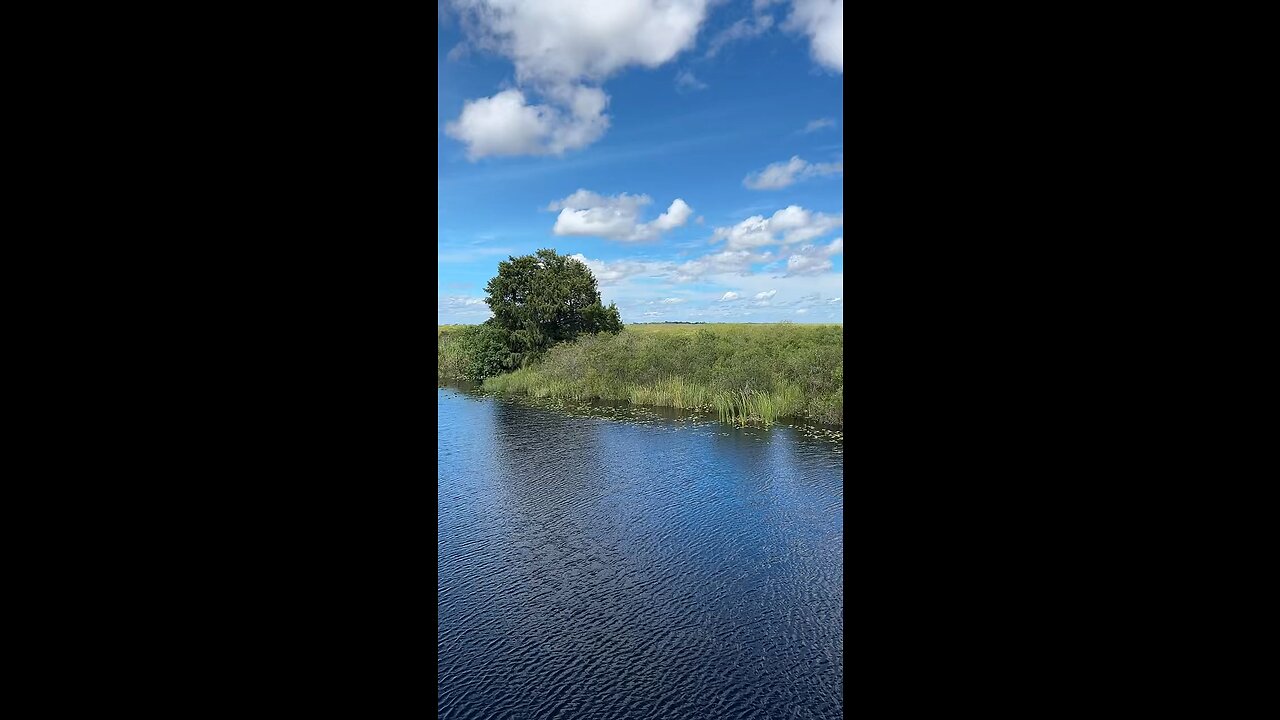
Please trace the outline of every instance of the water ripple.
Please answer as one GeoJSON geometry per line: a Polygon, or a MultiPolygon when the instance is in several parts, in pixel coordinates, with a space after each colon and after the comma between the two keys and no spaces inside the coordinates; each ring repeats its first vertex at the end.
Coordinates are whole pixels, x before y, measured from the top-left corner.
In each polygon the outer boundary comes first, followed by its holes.
{"type": "Polygon", "coordinates": [[[603,408],[589,404],[523,402],[467,394],[439,389],[438,715],[448,719],[538,718],[683,720],[697,718],[840,718],[843,708],[842,434],[819,427],[732,428],[701,417],[675,416],[643,408],[603,408]]]}

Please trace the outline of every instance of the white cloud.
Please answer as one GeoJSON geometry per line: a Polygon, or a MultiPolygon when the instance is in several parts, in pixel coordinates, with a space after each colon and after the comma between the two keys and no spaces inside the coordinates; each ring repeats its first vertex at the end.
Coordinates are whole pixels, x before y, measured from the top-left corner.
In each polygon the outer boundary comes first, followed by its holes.
{"type": "Polygon", "coordinates": [[[466,324],[482,322],[492,316],[492,312],[485,302],[485,298],[481,297],[458,295],[438,298],[438,321],[442,324],[450,324],[460,322],[466,324]]]}
{"type": "Polygon", "coordinates": [[[843,213],[828,216],[823,213],[813,213],[798,206],[791,205],[775,213],[770,221],[771,231],[781,233],[784,244],[798,243],[819,237],[841,226],[843,222],[843,213]]]}
{"type": "Polygon", "coordinates": [[[490,98],[468,101],[459,120],[449,124],[449,134],[467,145],[472,160],[488,155],[558,154],[598,141],[610,124],[604,112],[608,98],[599,85],[612,74],[628,66],[659,67],[692,45],[706,14],[708,0],[615,0],[589,4],[576,0],[452,0],[471,45],[503,56],[513,61],[518,89],[506,90],[490,98]],[[543,96],[549,104],[527,104],[523,93],[526,89],[543,96]]]}
{"type": "Polygon", "coordinates": [[[552,231],[558,235],[583,235],[627,239],[634,233],[638,225],[641,208],[651,203],[651,199],[646,195],[629,195],[625,192],[609,198],[581,189],[562,200],[554,201],[548,206],[548,210],[561,210],[552,231]]]}
{"type": "Polygon", "coordinates": [[[735,305],[714,303],[714,307],[739,307],[750,308],[759,313],[768,312],[772,309],[821,306],[827,309],[840,306],[826,305],[826,298],[842,295],[843,289],[843,272],[831,272],[800,276],[780,277],[768,272],[759,272],[746,275],[726,274],[705,276],[702,282],[723,287],[732,287],[747,298],[752,298],[761,291],[776,290],[777,294],[768,301],[752,301],[735,305]],[[824,298],[813,302],[811,298],[824,298]]]}
{"type": "Polygon", "coordinates": [[[647,204],[652,201],[647,195],[629,196],[625,192],[610,198],[581,188],[562,200],[555,200],[548,204],[545,210],[552,211],[564,209],[601,205],[612,203],[620,205],[625,205],[633,203],[638,206],[647,204]]]}
{"type": "Polygon", "coordinates": [[[800,308],[802,309],[798,309],[794,312],[797,314],[804,314],[808,313],[808,309],[804,308],[800,308]]]}
{"type": "Polygon", "coordinates": [[[684,225],[692,214],[692,209],[683,199],[676,198],[666,211],[650,224],[653,228],[660,232],[667,231],[684,225]]]}
{"type": "MultiPolygon", "coordinates": [[[[680,263],[653,257],[635,256],[606,261],[588,258],[580,253],[571,256],[589,267],[599,282],[604,303],[617,302],[627,323],[657,317],[672,319],[694,319],[698,312],[732,321],[734,317],[775,322],[783,317],[797,317],[793,311],[798,308],[811,308],[810,316],[831,311],[842,314],[842,306],[829,300],[843,294],[843,275],[828,264],[823,267],[799,266],[805,274],[784,275],[787,256],[748,250],[726,250],[680,263]],[[662,315],[642,316],[646,311],[657,311],[662,315]]],[[[804,248],[796,253],[829,253],[840,246],[831,241],[816,249],[804,248]]],[[[822,265],[830,256],[821,254],[813,265],[822,265]]]]}
{"type": "MultiPolygon", "coordinates": [[[[699,313],[731,322],[735,318],[774,322],[784,317],[796,318],[795,309],[810,308],[809,316],[830,312],[842,315],[842,305],[829,301],[843,294],[843,274],[832,269],[799,275],[784,275],[787,256],[725,251],[694,259],[682,265],[652,257],[636,256],[607,261],[587,258],[579,253],[571,257],[587,264],[598,279],[604,303],[617,302],[626,322],[637,322],[656,317],[672,319],[695,319],[699,313]],[[759,270],[755,262],[776,261],[774,269],[767,266],[759,270]],[[685,299],[683,303],[662,303],[663,299],[685,299]],[[643,316],[653,310],[657,315],[643,316]]],[[[823,250],[830,250],[832,243],[827,243],[823,250]]]]}
{"type": "Polygon", "coordinates": [[[747,174],[742,183],[750,189],[778,189],[786,187],[801,179],[817,176],[841,174],[843,170],[843,162],[810,164],[798,156],[793,156],[789,161],[770,164],[763,171],[747,174]]]}
{"type": "Polygon", "coordinates": [[[678,72],[675,79],[677,90],[684,91],[689,91],[706,89],[709,86],[695,77],[692,72],[686,69],[678,72]]]}
{"type": "Polygon", "coordinates": [[[466,144],[469,159],[475,160],[487,156],[559,154],[592,143],[604,134],[610,120],[603,113],[608,98],[597,88],[575,87],[565,96],[570,102],[568,111],[545,105],[531,105],[527,103],[524,93],[517,89],[504,90],[491,97],[467,101],[458,119],[446,125],[446,134],[466,144]]]}
{"type": "Polygon", "coordinates": [[[446,126],[446,134],[467,144],[469,156],[474,159],[488,155],[507,155],[539,152],[544,139],[549,133],[547,121],[539,109],[525,104],[523,93],[517,90],[506,90],[492,97],[467,102],[459,118],[446,126]]]}
{"type": "Polygon", "coordinates": [[[631,277],[665,277],[674,271],[675,263],[662,261],[652,261],[636,259],[622,259],[614,261],[606,261],[595,259],[589,259],[580,253],[569,256],[586,264],[601,286],[616,285],[631,277]]]}
{"type": "Polygon", "coordinates": [[[674,279],[678,282],[690,282],[709,274],[726,273],[746,274],[750,272],[751,265],[769,261],[773,256],[768,252],[760,254],[743,249],[741,250],[729,250],[706,255],[700,258],[683,263],[676,269],[674,279]]]}
{"type": "Polygon", "coordinates": [[[812,56],[819,64],[843,74],[843,0],[792,0],[792,12],[783,26],[785,29],[804,33],[809,36],[812,56]]]}
{"type": "Polygon", "coordinates": [[[547,210],[561,210],[553,227],[553,234],[564,236],[592,236],[624,241],[641,241],[657,239],[659,234],[684,225],[692,214],[692,208],[680,198],[675,199],[665,212],[649,223],[640,222],[641,209],[653,201],[646,195],[629,195],[625,192],[615,196],[603,196],[581,189],[562,200],[551,202],[547,210]]]}
{"type": "Polygon", "coordinates": [[[842,297],[837,297],[829,300],[828,299],[828,304],[834,304],[839,303],[842,301],[842,297]]]}
{"type": "MultiPolygon", "coordinates": [[[[748,39],[760,36],[773,26],[773,17],[768,15],[757,15],[754,20],[745,18],[738,20],[711,39],[706,55],[708,58],[716,56],[725,45],[735,41],[748,39]]],[[[757,8],[757,13],[764,8],[757,8]]]]}
{"type": "Polygon", "coordinates": [[[696,224],[700,225],[704,224],[705,221],[705,217],[700,215],[695,220],[696,224]]]}
{"type": "Polygon", "coordinates": [[[747,219],[730,228],[717,227],[714,231],[713,240],[724,239],[728,240],[726,247],[736,249],[759,247],[776,243],[777,241],[769,229],[769,221],[762,216],[757,215],[747,219]]]}
{"type": "Polygon", "coordinates": [[[836,239],[827,246],[806,245],[794,254],[790,255],[787,260],[787,275],[809,275],[816,274],[830,270],[833,266],[830,257],[843,252],[843,241],[842,237],[836,239]]]}
{"type": "Polygon", "coordinates": [[[793,205],[775,212],[769,220],[760,215],[750,217],[734,226],[714,228],[713,241],[727,239],[726,248],[732,250],[756,248],[779,243],[788,244],[806,241],[823,235],[842,225],[843,221],[842,213],[832,215],[813,213],[798,206],[793,205]]]}
{"type": "Polygon", "coordinates": [[[555,87],[547,94],[569,110],[568,114],[559,113],[546,149],[553,154],[558,154],[590,144],[601,137],[609,126],[609,118],[604,112],[610,99],[600,88],[582,86],[555,87]]]}
{"type": "Polygon", "coordinates": [[[677,304],[681,303],[686,302],[686,298],[672,298],[666,298],[660,301],[662,305],[663,304],[671,305],[672,304],[677,304]]]}
{"type": "Polygon", "coordinates": [[[826,127],[835,127],[835,121],[830,118],[820,118],[809,122],[801,132],[804,133],[810,133],[826,127]]]}
{"type": "Polygon", "coordinates": [[[454,0],[454,5],[464,11],[468,33],[483,46],[513,60],[519,82],[566,83],[582,80],[599,81],[632,64],[652,68],[666,63],[692,44],[706,14],[707,0],[612,0],[608,2],[584,3],[580,0],[454,0]]]}

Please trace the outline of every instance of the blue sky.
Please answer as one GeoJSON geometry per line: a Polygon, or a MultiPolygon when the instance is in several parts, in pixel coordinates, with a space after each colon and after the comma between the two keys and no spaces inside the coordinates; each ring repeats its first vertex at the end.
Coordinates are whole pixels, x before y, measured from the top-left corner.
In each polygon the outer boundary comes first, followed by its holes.
{"type": "Polygon", "coordinates": [[[445,0],[439,4],[438,179],[439,324],[480,322],[490,316],[482,289],[503,259],[545,247],[581,257],[596,275],[605,304],[616,301],[625,322],[690,321],[719,322],[843,322],[843,0],[445,0]]]}

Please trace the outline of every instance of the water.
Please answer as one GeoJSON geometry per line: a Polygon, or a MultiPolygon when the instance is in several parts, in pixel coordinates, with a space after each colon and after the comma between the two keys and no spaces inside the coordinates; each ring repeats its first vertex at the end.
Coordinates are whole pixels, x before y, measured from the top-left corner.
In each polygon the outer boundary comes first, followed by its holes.
{"type": "Polygon", "coordinates": [[[814,427],[737,428],[672,412],[487,397],[447,387],[438,390],[438,612],[438,710],[440,718],[647,720],[841,718],[843,707],[842,439],[814,427]]]}

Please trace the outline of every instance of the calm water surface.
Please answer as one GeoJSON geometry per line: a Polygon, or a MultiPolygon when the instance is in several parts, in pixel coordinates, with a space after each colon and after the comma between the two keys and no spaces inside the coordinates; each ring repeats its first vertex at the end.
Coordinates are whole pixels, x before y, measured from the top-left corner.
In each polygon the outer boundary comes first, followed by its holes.
{"type": "Polygon", "coordinates": [[[842,440],[807,428],[735,429],[717,422],[645,409],[592,407],[484,396],[444,387],[438,390],[438,612],[438,711],[441,718],[650,720],[840,718],[843,708],[842,440]]]}

